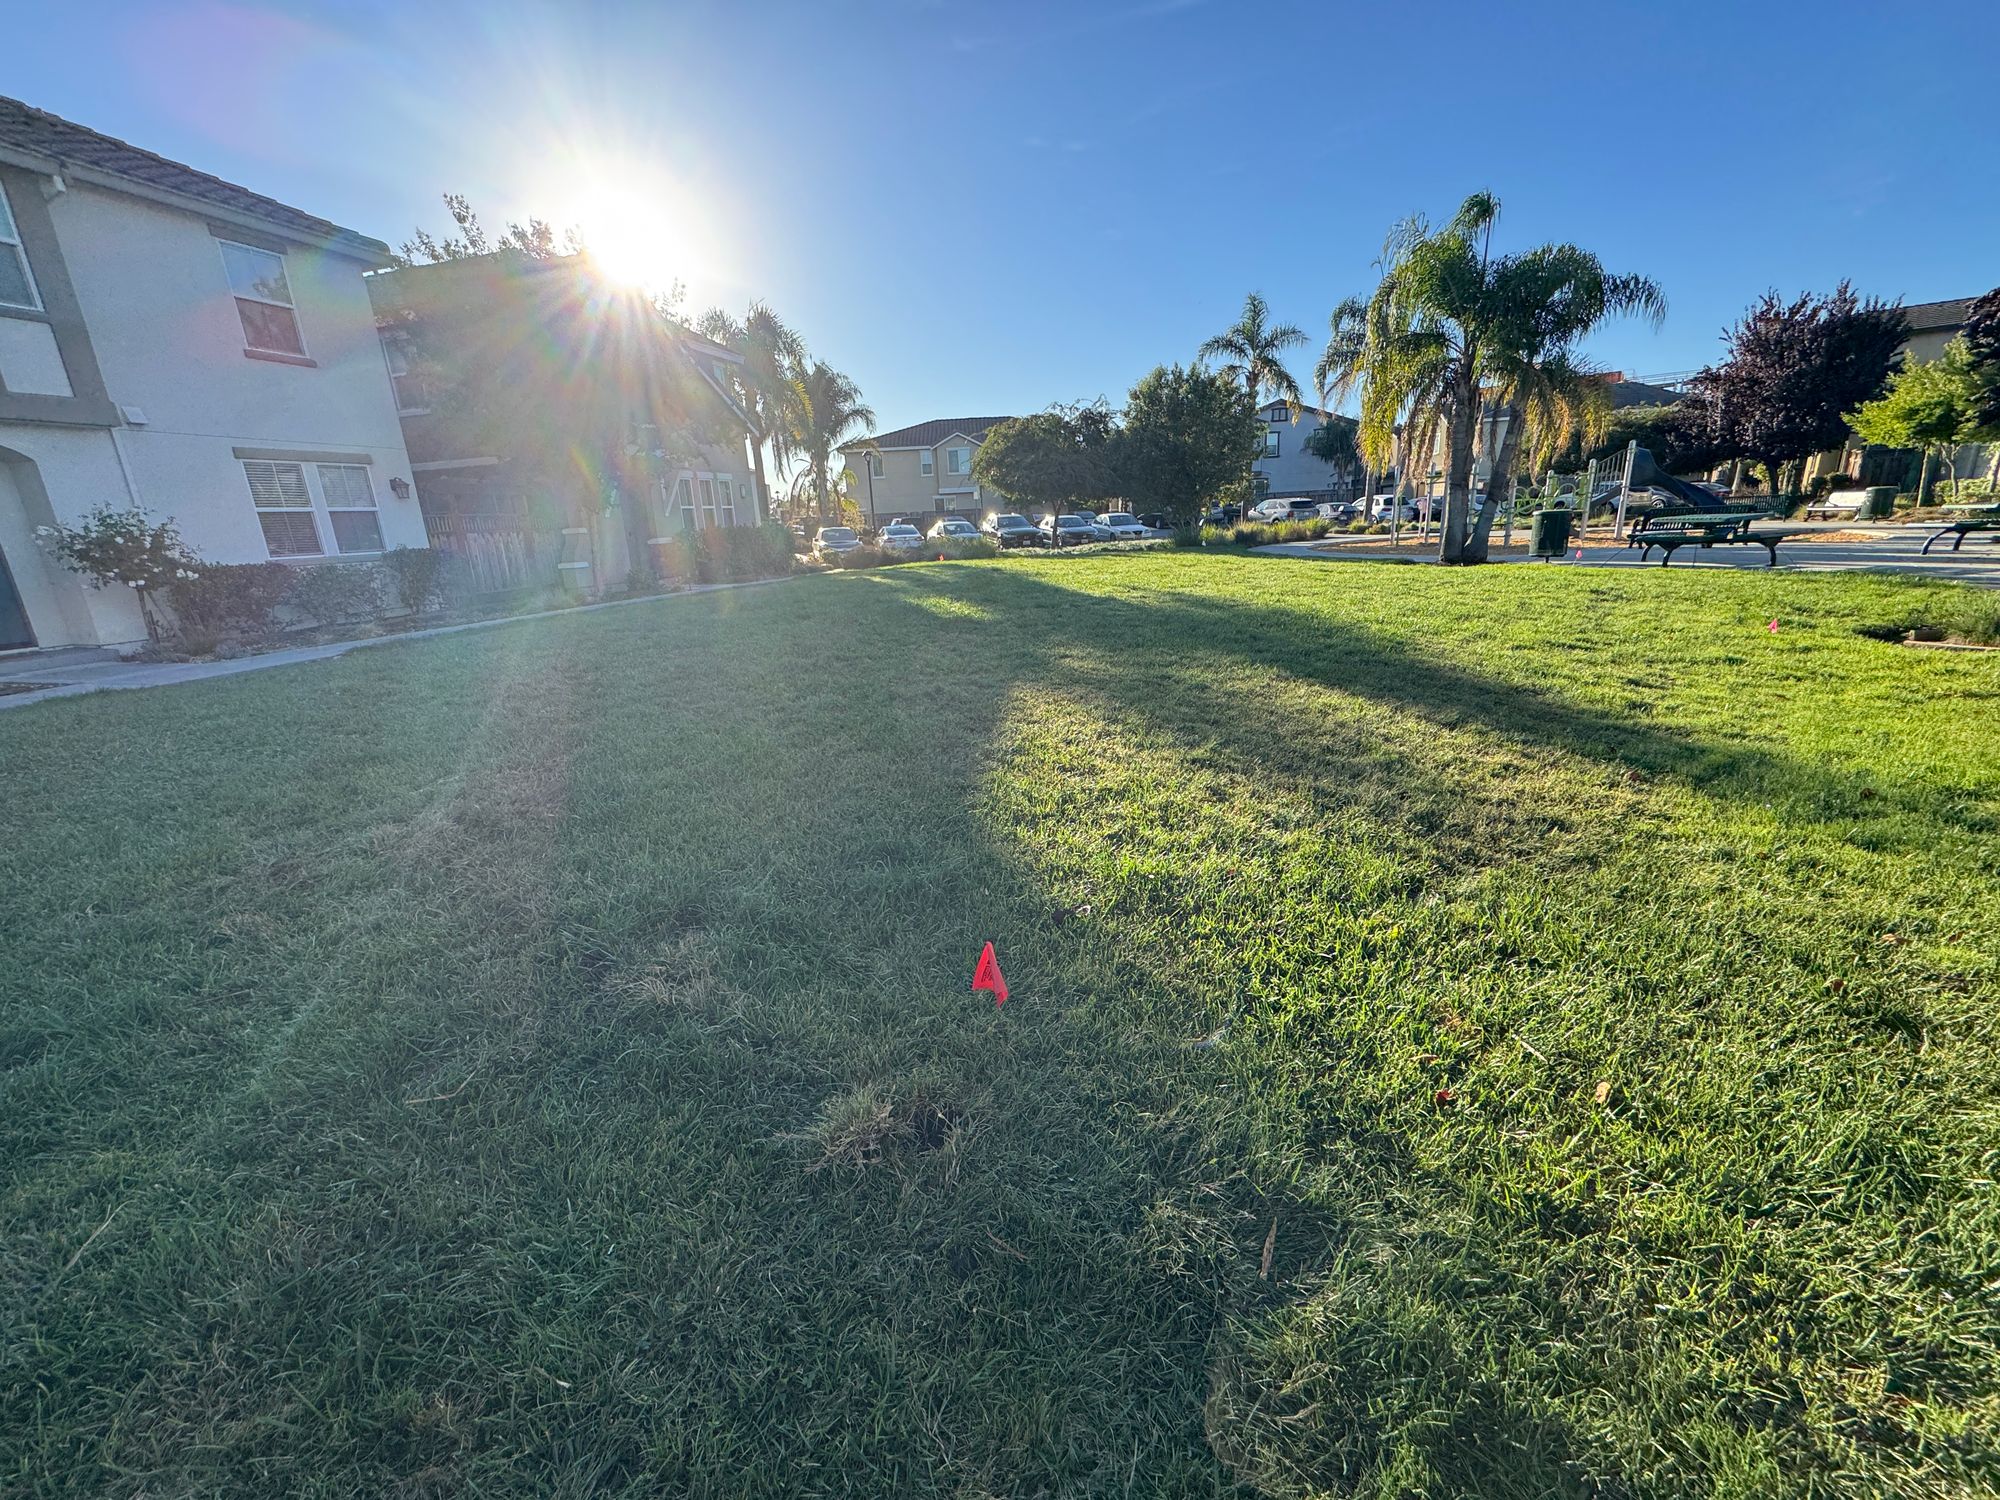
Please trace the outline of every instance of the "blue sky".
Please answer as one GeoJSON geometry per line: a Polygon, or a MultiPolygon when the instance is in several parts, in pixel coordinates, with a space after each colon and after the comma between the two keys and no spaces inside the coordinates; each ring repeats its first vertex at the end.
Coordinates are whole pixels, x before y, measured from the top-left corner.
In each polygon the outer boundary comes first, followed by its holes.
{"type": "Polygon", "coordinates": [[[1502,198],[1504,243],[1570,239],[1665,286],[1667,324],[1609,329],[1589,352],[1635,375],[1689,369],[1711,357],[1720,331],[1762,289],[1825,289],[1847,275],[1864,291],[1918,301],[1983,292],[2000,277],[2000,112],[1984,106],[2000,38],[1995,0],[1396,4],[1133,0],[959,4],[939,0],[529,5],[139,0],[16,9],[0,74],[3,91],[394,242],[443,219],[438,194],[465,191],[491,222],[535,211],[560,220],[613,212],[634,182],[693,307],[769,299],[825,358],[855,375],[886,428],[935,416],[1001,414],[1123,390],[1154,363],[1185,358],[1256,289],[1315,339],[1294,364],[1306,376],[1333,304],[1372,285],[1371,266],[1391,222],[1415,210],[1441,216],[1477,187],[1502,198]]]}

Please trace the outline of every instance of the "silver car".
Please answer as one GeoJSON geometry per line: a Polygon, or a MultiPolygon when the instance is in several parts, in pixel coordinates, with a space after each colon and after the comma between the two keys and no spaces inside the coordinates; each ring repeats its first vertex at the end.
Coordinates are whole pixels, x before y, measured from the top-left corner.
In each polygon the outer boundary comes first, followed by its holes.
{"type": "Polygon", "coordinates": [[[936,522],[927,534],[930,540],[940,542],[953,542],[976,541],[981,536],[978,528],[962,517],[945,517],[936,522]]]}
{"type": "Polygon", "coordinates": [[[924,543],[923,535],[916,527],[907,523],[893,523],[881,529],[877,544],[886,550],[909,552],[921,550],[924,543]]]}
{"type": "Polygon", "coordinates": [[[860,538],[852,528],[844,526],[823,527],[818,531],[814,544],[814,554],[823,558],[831,554],[852,552],[863,545],[860,538]]]}

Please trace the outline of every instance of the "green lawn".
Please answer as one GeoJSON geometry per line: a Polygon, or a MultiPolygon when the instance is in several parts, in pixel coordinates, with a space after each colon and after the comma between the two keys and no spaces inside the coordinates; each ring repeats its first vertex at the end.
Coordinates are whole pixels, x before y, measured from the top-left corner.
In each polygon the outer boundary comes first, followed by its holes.
{"type": "Polygon", "coordinates": [[[0,714],[0,1490],[11,1495],[540,1495],[1796,1497],[1989,1495],[2000,1456],[2000,657],[1910,650],[1855,635],[1927,594],[1898,580],[1687,570],[1441,569],[1162,554],[895,568],[534,622],[189,687],[61,701],[0,714]],[[1003,1011],[967,986],[989,937],[1015,990],[1003,1011]]]}

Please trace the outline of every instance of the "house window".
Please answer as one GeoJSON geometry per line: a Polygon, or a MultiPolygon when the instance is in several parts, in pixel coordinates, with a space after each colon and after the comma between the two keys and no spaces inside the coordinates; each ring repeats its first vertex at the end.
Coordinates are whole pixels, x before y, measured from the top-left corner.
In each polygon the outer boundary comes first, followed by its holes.
{"type": "Polygon", "coordinates": [[[685,532],[691,532],[696,529],[696,519],[691,479],[683,477],[678,480],[676,488],[676,507],[679,511],[681,530],[685,532]]]}
{"type": "Polygon", "coordinates": [[[311,557],[324,553],[302,464],[244,459],[243,464],[268,551],[272,558],[311,557]]]}
{"type": "Polygon", "coordinates": [[[718,475],[716,479],[719,503],[719,520],[721,525],[733,527],[735,523],[734,482],[728,475],[718,475]]]}
{"type": "Polygon", "coordinates": [[[702,526],[706,529],[712,529],[717,525],[716,502],[713,480],[709,478],[701,478],[699,483],[702,517],[702,526]]]}
{"type": "Polygon", "coordinates": [[[219,240],[223,261],[241,321],[247,350],[304,357],[305,350],[286,274],[284,256],[227,240],[219,240]]]}
{"type": "Polygon", "coordinates": [[[884,456],[878,452],[872,452],[867,455],[868,474],[871,478],[880,479],[885,477],[884,456]]]}
{"type": "Polygon", "coordinates": [[[0,186],[0,305],[39,310],[40,303],[27,263],[25,250],[3,186],[0,186]]]}
{"type": "Polygon", "coordinates": [[[971,449],[964,447],[955,447],[947,450],[947,471],[949,475],[960,476],[969,474],[971,449]]]}
{"type": "Polygon", "coordinates": [[[932,477],[934,473],[934,455],[931,450],[927,449],[920,454],[920,469],[922,477],[932,477]]]}
{"type": "Polygon", "coordinates": [[[317,464],[316,468],[325,507],[338,552],[343,554],[378,553],[383,550],[378,508],[366,466],[350,464],[317,464]]]}
{"type": "Polygon", "coordinates": [[[1264,457],[1274,458],[1280,455],[1280,433],[1275,427],[1265,433],[1264,457]]]}
{"type": "Polygon", "coordinates": [[[429,412],[429,398],[421,377],[411,370],[406,346],[402,338],[384,336],[382,345],[396,399],[398,413],[404,415],[421,415],[429,412]]]}

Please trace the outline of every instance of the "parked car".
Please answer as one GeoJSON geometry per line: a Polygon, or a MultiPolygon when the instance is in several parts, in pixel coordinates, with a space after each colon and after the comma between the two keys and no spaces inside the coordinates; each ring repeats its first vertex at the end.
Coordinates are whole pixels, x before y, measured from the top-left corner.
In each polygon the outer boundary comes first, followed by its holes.
{"type": "Polygon", "coordinates": [[[930,541],[961,541],[977,540],[980,535],[979,529],[966,519],[954,516],[940,519],[931,528],[927,535],[930,541]]]}
{"type": "Polygon", "coordinates": [[[1165,513],[1154,512],[1141,514],[1136,517],[1140,524],[1157,534],[1162,535],[1170,534],[1173,529],[1165,513]]]}
{"type": "Polygon", "coordinates": [[[1045,540],[1052,536],[1058,547],[1084,545],[1097,539],[1089,523],[1080,516],[1072,513],[1064,513],[1056,516],[1043,516],[1038,529],[1045,540]]]}
{"type": "Polygon", "coordinates": [[[1232,525],[1239,519],[1241,512],[1239,505],[1231,504],[1213,506],[1201,516],[1203,524],[1214,526],[1232,525]]]}
{"type": "Polygon", "coordinates": [[[1085,522],[1090,529],[1094,540],[1099,541],[1111,541],[1113,537],[1108,527],[1103,524],[1100,514],[1090,510],[1080,510],[1073,513],[1085,522]]]}
{"type": "Polygon", "coordinates": [[[894,522],[882,528],[877,544],[885,549],[903,552],[921,551],[924,541],[922,533],[913,525],[903,522],[894,522]]]}
{"type": "Polygon", "coordinates": [[[1306,498],[1278,498],[1274,497],[1261,502],[1251,508],[1251,516],[1256,520],[1273,523],[1295,520],[1308,520],[1317,518],[1319,513],[1318,503],[1306,498]]]}
{"type": "Polygon", "coordinates": [[[864,544],[852,528],[845,526],[820,527],[814,542],[814,555],[824,558],[830,555],[852,552],[864,544]]]}
{"type": "Polygon", "coordinates": [[[1145,540],[1163,534],[1127,512],[1109,512],[1096,517],[1098,524],[1109,533],[1109,539],[1122,541],[1145,540]]]}
{"type": "Polygon", "coordinates": [[[1003,547],[1016,547],[1033,544],[1041,539],[1039,529],[1024,516],[1017,513],[990,513],[984,519],[981,529],[1003,547]]]}
{"type": "Polygon", "coordinates": [[[1320,517],[1336,523],[1348,523],[1358,518],[1360,511],[1358,504],[1348,501],[1336,501],[1334,502],[1323,502],[1316,506],[1316,512],[1320,517]]]}

